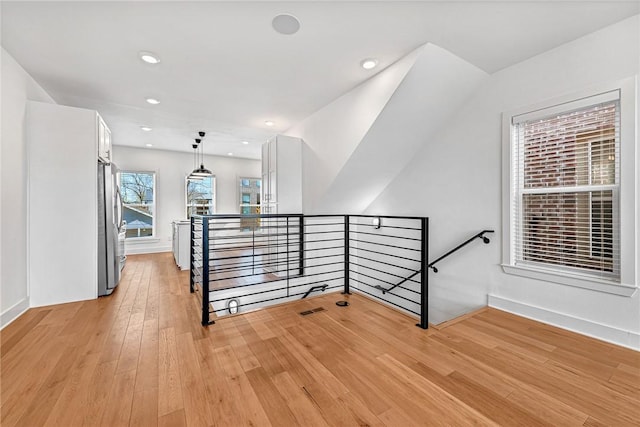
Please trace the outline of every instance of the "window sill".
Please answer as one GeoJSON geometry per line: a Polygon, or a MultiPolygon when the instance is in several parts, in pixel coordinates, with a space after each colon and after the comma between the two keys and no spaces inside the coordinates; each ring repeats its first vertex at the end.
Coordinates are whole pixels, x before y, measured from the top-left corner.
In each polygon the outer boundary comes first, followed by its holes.
{"type": "Polygon", "coordinates": [[[633,296],[637,290],[637,286],[615,283],[602,279],[587,277],[582,277],[572,274],[564,274],[561,272],[544,270],[537,268],[502,264],[503,271],[508,274],[556,283],[611,294],[628,297],[633,296]]]}

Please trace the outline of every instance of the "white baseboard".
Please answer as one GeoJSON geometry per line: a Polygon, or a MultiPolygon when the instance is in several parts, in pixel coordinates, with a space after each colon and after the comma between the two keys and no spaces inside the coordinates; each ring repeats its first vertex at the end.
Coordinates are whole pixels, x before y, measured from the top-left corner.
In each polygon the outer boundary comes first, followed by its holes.
{"type": "Polygon", "coordinates": [[[29,298],[26,298],[18,302],[8,309],[3,312],[0,316],[0,329],[1,329],[8,325],[30,308],[29,298]]]}
{"type": "Polygon", "coordinates": [[[493,295],[488,295],[488,306],[527,318],[555,326],[598,339],[635,350],[640,351],[640,334],[632,331],[625,330],[558,312],[493,295]]]}
{"type": "Polygon", "coordinates": [[[138,244],[133,245],[127,245],[126,249],[125,251],[126,255],[147,254],[152,253],[171,252],[172,248],[171,244],[166,245],[148,244],[150,245],[138,244]]]}

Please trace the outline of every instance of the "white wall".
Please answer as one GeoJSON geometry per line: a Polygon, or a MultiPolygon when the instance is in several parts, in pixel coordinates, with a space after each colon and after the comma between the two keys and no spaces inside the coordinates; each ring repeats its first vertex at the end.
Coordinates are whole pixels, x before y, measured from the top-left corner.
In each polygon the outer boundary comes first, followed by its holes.
{"type": "MultiPolygon", "coordinates": [[[[186,219],[185,202],[185,178],[193,169],[193,154],[178,152],[127,147],[115,145],[113,149],[113,161],[121,170],[142,171],[149,171],[156,172],[156,238],[141,242],[128,241],[126,247],[127,253],[144,253],[170,251],[172,234],[171,225],[172,220],[186,219]]],[[[259,160],[254,160],[215,156],[205,156],[204,165],[216,175],[216,194],[217,213],[239,213],[238,188],[238,177],[261,177],[261,164],[259,160]]],[[[114,140],[118,138],[115,134],[114,140]]]]}
{"type": "Polygon", "coordinates": [[[368,131],[373,123],[413,64],[423,47],[412,52],[397,62],[313,114],[297,125],[288,130],[284,134],[304,139],[303,149],[303,211],[307,213],[316,213],[322,208],[319,204],[320,199],[368,131]]]}
{"type": "Polygon", "coordinates": [[[304,139],[307,145],[303,155],[303,211],[309,213],[359,213],[369,205],[413,157],[430,135],[439,129],[442,121],[462,105],[488,75],[478,68],[435,45],[428,43],[417,49],[369,80],[345,94],[285,133],[304,139]]]}
{"type": "Polygon", "coordinates": [[[4,326],[29,307],[29,292],[27,284],[27,223],[28,219],[27,202],[27,152],[25,136],[25,113],[27,100],[32,100],[55,103],[54,101],[3,48],[1,54],[1,112],[1,197],[2,201],[1,224],[1,277],[0,304],[1,320],[0,325],[4,326]]]}
{"type": "Polygon", "coordinates": [[[422,147],[442,126],[443,121],[464,105],[465,101],[476,91],[488,76],[485,72],[436,45],[426,44],[421,48],[413,65],[337,175],[325,193],[320,195],[315,212],[322,213],[344,212],[345,207],[350,207],[348,213],[360,213],[369,205],[413,158],[422,147]]]}
{"type": "Polygon", "coordinates": [[[484,228],[497,230],[489,247],[479,241],[441,264],[439,273],[430,275],[431,295],[435,316],[450,317],[487,304],[487,295],[491,305],[640,350],[640,301],[638,292],[631,298],[508,275],[500,267],[501,251],[501,113],[579,91],[591,85],[616,81],[639,73],[639,17],[636,16],[581,38],[494,74],[479,92],[456,114],[451,117],[448,124],[415,158],[383,193],[366,209],[367,213],[385,213],[425,215],[430,217],[430,251],[435,257],[463,239],[484,228]]]}

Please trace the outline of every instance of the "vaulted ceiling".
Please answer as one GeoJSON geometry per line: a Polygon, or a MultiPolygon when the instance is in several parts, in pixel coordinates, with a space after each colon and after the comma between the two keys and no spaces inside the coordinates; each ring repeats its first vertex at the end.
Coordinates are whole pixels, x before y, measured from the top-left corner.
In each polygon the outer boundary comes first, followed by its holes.
{"type": "Polygon", "coordinates": [[[259,159],[261,142],[273,134],[284,131],[424,43],[434,43],[487,72],[491,73],[640,12],[639,1],[477,1],[463,1],[279,2],[151,1],[131,2],[13,2],[1,1],[1,45],[61,104],[97,109],[113,130],[114,144],[182,151],[189,151],[197,130],[206,130],[205,153],[259,159]],[[291,36],[278,33],[272,28],[272,19],[281,12],[293,15],[300,21],[300,30],[291,36]],[[141,51],[155,52],[162,62],[151,66],[138,58],[141,51]],[[377,58],[378,67],[366,71],[359,65],[364,58],[377,58]],[[151,96],[162,103],[151,106],[144,101],[151,96]],[[141,125],[153,128],[150,132],[141,131],[141,125]],[[271,128],[265,124],[268,119],[276,123],[271,128]]]}

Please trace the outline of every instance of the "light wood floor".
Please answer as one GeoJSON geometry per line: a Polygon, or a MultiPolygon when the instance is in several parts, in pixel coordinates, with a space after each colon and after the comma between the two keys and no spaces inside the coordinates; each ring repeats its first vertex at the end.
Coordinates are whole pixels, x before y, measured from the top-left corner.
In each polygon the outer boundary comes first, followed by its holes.
{"type": "Polygon", "coordinates": [[[207,328],[200,327],[196,302],[188,290],[188,274],[175,269],[170,253],[129,257],[122,284],[112,296],[92,301],[32,309],[2,331],[1,426],[151,425],[172,426],[337,426],[348,425],[391,426],[456,425],[561,426],[640,425],[640,354],[532,321],[490,309],[443,328],[424,331],[414,326],[415,321],[358,295],[350,297],[351,306],[342,309],[333,304],[343,296],[331,294],[244,315],[225,318],[207,328]],[[297,312],[318,307],[326,310],[302,317],[297,312]]]}

